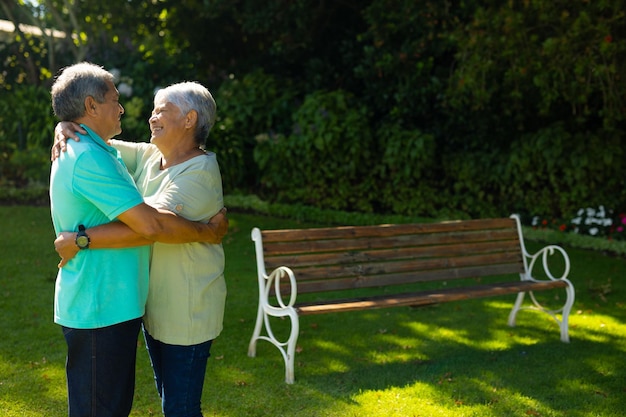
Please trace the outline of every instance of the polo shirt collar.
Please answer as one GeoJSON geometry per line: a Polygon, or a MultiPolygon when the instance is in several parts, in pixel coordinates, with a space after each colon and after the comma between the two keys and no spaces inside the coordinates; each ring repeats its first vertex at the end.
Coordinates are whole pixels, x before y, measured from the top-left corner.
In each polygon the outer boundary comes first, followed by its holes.
{"type": "Polygon", "coordinates": [[[80,124],[81,127],[87,131],[87,134],[81,136],[90,138],[95,144],[101,147],[105,150],[110,153],[117,154],[116,150],[105,142],[97,133],[90,128],[84,124],[80,124]]]}

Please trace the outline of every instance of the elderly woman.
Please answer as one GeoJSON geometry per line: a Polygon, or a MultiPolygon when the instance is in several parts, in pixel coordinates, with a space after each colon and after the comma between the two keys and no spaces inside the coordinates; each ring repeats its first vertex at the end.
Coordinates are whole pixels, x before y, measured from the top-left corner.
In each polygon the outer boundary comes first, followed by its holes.
{"type": "MultiPolygon", "coordinates": [[[[162,400],[163,413],[168,417],[201,417],[201,398],[206,368],[212,342],[222,331],[226,292],[224,275],[224,254],[221,244],[200,243],[170,244],[153,243],[148,298],[145,315],[143,319],[144,334],[152,365],[158,393],[162,400]]],[[[205,141],[216,119],[216,105],[209,91],[198,83],[184,82],[159,90],[154,99],[154,108],[149,121],[151,133],[150,143],[139,143],[111,140],[109,144],[118,150],[146,203],[154,207],[171,211],[190,220],[207,221],[224,207],[221,177],[215,154],[204,150],[205,141]]],[[[125,245],[105,230],[108,225],[88,230],[92,248],[125,245]]],[[[76,234],[64,234],[54,243],[63,258],[72,257],[76,250],[72,240],[76,234]]],[[[73,130],[79,130],[78,126],[62,123],[60,129],[66,137],[74,137],[73,130]]]]}

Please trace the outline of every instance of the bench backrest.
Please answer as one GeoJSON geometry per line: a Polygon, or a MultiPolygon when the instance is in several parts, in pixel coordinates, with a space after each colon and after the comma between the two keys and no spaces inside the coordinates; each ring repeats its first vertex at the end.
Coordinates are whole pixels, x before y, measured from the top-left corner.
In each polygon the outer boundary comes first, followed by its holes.
{"type": "MultiPolygon", "coordinates": [[[[293,270],[298,284],[298,293],[329,291],[404,284],[425,281],[439,281],[525,272],[517,221],[511,218],[458,221],[427,224],[411,224],[280,230],[266,230],[261,232],[266,270],[270,271],[280,266],[287,266],[293,270]]],[[[290,289],[286,286],[280,289],[287,293],[290,289]]]]}

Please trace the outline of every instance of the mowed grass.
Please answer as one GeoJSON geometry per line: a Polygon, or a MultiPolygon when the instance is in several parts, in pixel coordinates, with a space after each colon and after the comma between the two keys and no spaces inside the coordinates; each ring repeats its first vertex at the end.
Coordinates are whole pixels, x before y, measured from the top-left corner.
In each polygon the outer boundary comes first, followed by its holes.
{"type": "MultiPolygon", "coordinates": [[[[259,340],[256,359],[246,356],[257,310],[256,267],[250,233],[251,227],[280,228],[316,226],[282,219],[240,213],[230,210],[231,230],[224,243],[227,259],[226,277],[229,291],[224,330],[214,345],[206,376],[203,409],[205,416],[495,416],[623,416],[626,409],[626,283],[626,260],[596,252],[566,248],[572,260],[571,279],[576,287],[577,297],[570,323],[571,344],[560,343],[557,325],[546,315],[525,311],[519,314],[517,328],[507,327],[506,321],[514,296],[457,302],[417,309],[402,308],[302,317],[294,385],[284,384],[284,363],[278,351],[270,344],[259,340]]],[[[0,417],[54,417],[67,415],[64,367],[65,344],[59,327],[52,322],[54,281],[58,259],[52,245],[54,235],[47,207],[0,207],[1,244],[0,276],[0,417]]],[[[157,416],[161,413],[143,340],[139,339],[136,395],[132,416],[157,416]]],[[[551,302],[562,293],[541,293],[540,298],[551,302]]],[[[277,331],[284,335],[287,322],[276,321],[277,331]]],[[[541,245],[530,243],[534,251],[541,245]]]]}

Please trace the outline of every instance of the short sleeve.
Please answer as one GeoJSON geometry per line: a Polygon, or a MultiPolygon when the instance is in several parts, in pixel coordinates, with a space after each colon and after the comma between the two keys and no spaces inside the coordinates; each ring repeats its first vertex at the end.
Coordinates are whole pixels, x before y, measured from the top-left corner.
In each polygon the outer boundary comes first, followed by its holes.
{"type": "Polygon", "coordinates": [[[143,202],[142,197],[125,167],[111,154],[99,152],[83,152],[77,159],[72,180],[74,192],[91,202],[95,206],[111,220],[115,219],[118,215],[143,202]]]}

